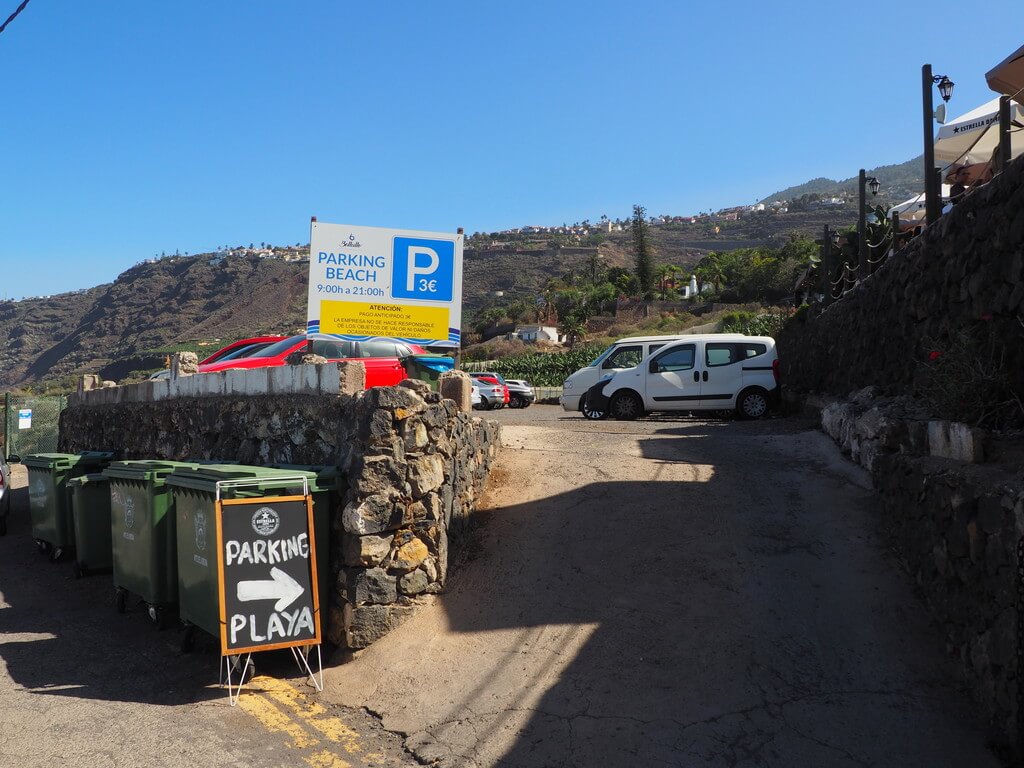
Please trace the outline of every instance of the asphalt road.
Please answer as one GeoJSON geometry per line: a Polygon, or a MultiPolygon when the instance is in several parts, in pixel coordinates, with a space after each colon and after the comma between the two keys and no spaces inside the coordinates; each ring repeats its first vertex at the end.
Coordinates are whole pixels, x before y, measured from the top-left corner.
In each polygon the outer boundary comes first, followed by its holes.
{"type": "Polygon", "coordinates": [[[591,423],[548,406],[487,414],[506,424],[506,445],[475,527],[456,548],[462,561],[446,592],[372,648],[328,666],[324,693],[314,694],[285,656],[259,656],[261,676],[234,709],[217,683],[217,652],[210,646],[188,656],[179,651],[180,633],[151,628],[141,608],[116,615],[109,576],[74,580],[69,564],[47,564],[31,548],[25,490],[19,490],[9,536],[0,539],[0,765],[35,766],[408,766],[423,761],[458,767],[783,766],[996,766],[972,707],[941,651],[941,637],[878,533],[879,513],[865,476],[809,425],[788,420],[748,423],[675,419],[591,423]]]}

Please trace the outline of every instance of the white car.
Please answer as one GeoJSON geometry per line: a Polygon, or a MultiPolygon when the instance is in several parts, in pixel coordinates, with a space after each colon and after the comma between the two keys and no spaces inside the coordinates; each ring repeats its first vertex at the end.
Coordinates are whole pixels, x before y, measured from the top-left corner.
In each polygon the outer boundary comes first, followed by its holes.
{"type": "Polygon", "coordinates": [[[777,403],[780,395],[779,362],[774,338],[731,334],[711,334],[690,337],[661,347],[649,354],[637,366],[608,374],[588,390],[586,397],[593,407],[617,419],[633,419],[654,411],[734,410],[742,418],[762,418],[777,403]]]}
{"type": "Polygon", "coordinates": [[[563,392],[559,399],[564,411],[581,411],[586,418],[597,419],[603,418],[606,414],[593,408],[587,403],[585,395],[592,386],[609,374],[635,366],[652,352],[669,343],[692,337],[683,335],[627,337],[617,340],[587,366],[576,371],[563,382],[563,392]]]}
{"type": "Polygon", "coordinates": [[[482,400],[479,388],[474,382],[471,387],[471,406],[475,407],[482,404],[482,400]]]}

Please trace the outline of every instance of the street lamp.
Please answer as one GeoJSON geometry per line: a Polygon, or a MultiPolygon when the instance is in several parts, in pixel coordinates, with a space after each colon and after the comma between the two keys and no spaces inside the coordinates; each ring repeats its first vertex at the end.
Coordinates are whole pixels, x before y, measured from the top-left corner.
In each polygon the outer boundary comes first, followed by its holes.
{"type": "Polygon", "coordinates": [[[937,86],[943,101],[948,102],[952,94],[954,83],[945,75],[933,76],[930,63],[922,66],[922,87],[924,142],[924,185],[926,216],[926,223],[931,224],[941,216],[941,183],[936,174],[934,154],[934,138],[933,127],[934,111],[932,93],[932,87],[937,86]]]}
{"type": "Polygon", "coordinates": [[[870,187],[873,196],[877,194],[881,186],[879,180],[875,177],[868,178],[864,169],[860,169],[858,179],[858,197],[859,205],[857,229],[858,237],[858,265],[857,272],[859,280],[868,276],[868,264],[866,234],[866,188],[870,187]]]}
{"type": "Polygon", "coordinates": [[[944,103],[950,100],[955,83],[945,75],[933,77],[933,81],[937,86],[944,103]]]}

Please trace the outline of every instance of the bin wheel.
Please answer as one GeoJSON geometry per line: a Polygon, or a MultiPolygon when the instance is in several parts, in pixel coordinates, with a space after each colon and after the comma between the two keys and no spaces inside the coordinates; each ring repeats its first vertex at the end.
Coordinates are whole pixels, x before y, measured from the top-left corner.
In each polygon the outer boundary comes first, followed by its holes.
{"type": "Polygon", "coordinates": [[[127,591],[122,588],[117,588],[115,595],[115,606],[117,613],[123,614],[126,610],[127,596],[127,591]]]}
{"type": "Polygon", "coordinates": [[[256,666],[254,661],[250,658],[248,665],[244,666],[243,655],[232,656],[230,661],[232,673],[238,673],[240,676],[244,668],[246,670],[244,675],[237,684],[233,682],[233,685],[241,686],[250,682],[256,676],[256,666]]]}
{"type": "Polygon", "coordinates": [[[170,612],[166,606],[150,604],[147,609],[148,615],[152,624],[159,630],[165,630],[169,628],[171,624],[170,612]]]}
{"type": "Polygon", "coordinates": [[[76,561],[74,565],[74,575],[76,579],[80,579],[88,575],[88,570],[86,566],[80,562],[76,561]]]}
{"type": "Polygon", "coordinates": [[[61,561],[65,553],[62,547],[53,547],[49,553],[49,559],[51,563],[57,563],[61,561]]]}
{"type": "Polygon", "coordinates": [[[190,624],[185,626],[184,632],[181,641],[180,649],[182,654],[190,654],[195,650],[196,640],[196,630],[195,626],[190,624]]]}
{"type": "Polygon", "coordinates": [[[38,551],[42,554],[47,554],[50,549],[50,544],[43,540],[39,539],[35,539],[35,543],[38,551]]]}

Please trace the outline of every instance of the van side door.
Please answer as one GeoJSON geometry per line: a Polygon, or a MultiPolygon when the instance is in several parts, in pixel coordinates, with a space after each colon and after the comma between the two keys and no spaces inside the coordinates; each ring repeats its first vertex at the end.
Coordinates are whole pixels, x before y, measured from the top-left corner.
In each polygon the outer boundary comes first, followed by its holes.
{"type": "Polygon", "coordinates": [[[696,368],[698,343],[676,345],[659,352],[649,359],[646,368],[643,372],[645,408],[650,411],[663,410],[688,410],[696,405],[700,399],[701,385],[696,368]]]}
{"type": "Polygon", "coordinates": [[[744,359],[743,344],[734,342],[709,342],[704,344],[704,356],[701,374],[701,394],[700,407],[704,409],[728,409],[735,406],[735,399],[743,385],[743,368],[742,363],[744,359]]]}

